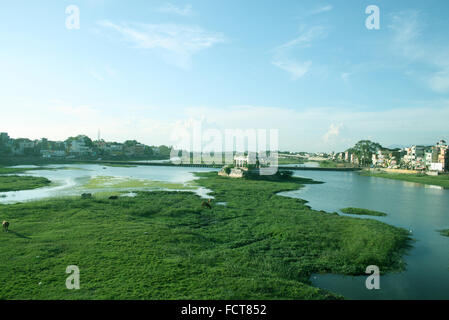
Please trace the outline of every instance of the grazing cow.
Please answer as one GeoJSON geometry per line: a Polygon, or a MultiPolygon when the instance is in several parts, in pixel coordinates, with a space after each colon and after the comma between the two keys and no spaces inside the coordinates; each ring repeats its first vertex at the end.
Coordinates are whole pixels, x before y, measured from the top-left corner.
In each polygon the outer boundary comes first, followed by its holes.
{"type": "Polygon", "coordinates": [[[8,232],[8,230],[10,223],[6,221],[3,221],[2,225],[4,230],[4,231],[8,232]]]}
{"type": "Polygon", "coordinates": [[[114,200],[118,199],[118,196],[110,196],[109,198],[110,200],[114,200]]]}
{"type": "Polygon", "coordinates": [[[211,204],[211,199],[208,199],[207,203],[206,201],[203,201],[202,204],[202,208],[206,207],[210,209],[212,209],[211,205],[210,202],[211,204]]]}

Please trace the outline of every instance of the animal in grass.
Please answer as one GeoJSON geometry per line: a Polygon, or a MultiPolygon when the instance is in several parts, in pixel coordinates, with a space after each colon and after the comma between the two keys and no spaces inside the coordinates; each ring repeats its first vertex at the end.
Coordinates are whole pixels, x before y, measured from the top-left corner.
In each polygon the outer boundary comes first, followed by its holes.
{"type": "Polygon", "coordinates": [[[110,200],[114,200],[118,199],[118,196],[110,196],[109,198],[110,200]]]}
{"type": "Polygon", "coordinates": [[[2,225],[5,232],[8,232],[9,227],[10,223],[7,221],[3,221],[2,225]]]}
{"type": "Polygon", "coordinates": [[[83,193],[81,196],[82,199],[87,199],[92,198],[92,194],[90,193],[83,193]]]}
{"type": "Polygon", "coordinates": [[[202,201],[202,208],[206,207],[207,208],[212,209],[211,204],[211,199],[208,199],[207,203],[206,201],[202,201]]]}

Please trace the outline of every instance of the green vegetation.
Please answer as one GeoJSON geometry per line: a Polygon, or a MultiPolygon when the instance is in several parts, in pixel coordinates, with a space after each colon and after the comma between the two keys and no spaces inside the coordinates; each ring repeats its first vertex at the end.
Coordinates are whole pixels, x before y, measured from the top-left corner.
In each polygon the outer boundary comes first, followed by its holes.
{"type": "Polygon", "coordinates": [[[381,216],[386,216],[387,214],[382,212],[366,209],[349,207],[347,208],[341,209],[340,211],[347,214],[362,215],[381,216]]]}
{"type": "Polygon", "coordinates": [[[49,185],[51,181],[47,179],[42,177],[22,176],[12,175],[14,176],[0,176],[0,192],[16,191],[34,189],[42,187],[49,185]]]}
{"type": "Polygon", "coordinates": [[[195,188],[192,182],[188,185],[186,185],[179,183],[175,183],[156,181],[144,179],[138,179],[126,178],[103,176],[98,176],[94,178],[91,178],[87,184],[82,187],[89,189],[120,188],[157,188],[166,189],[187,190],[191,190],[195,188]]]}
{"type": "Polygon", "coordinates": [[[338,162],[330,160],[323,160],[325,161],[320,161],[319,164],[321,168],[352,168],[355,166],[350,163],[346,162],[338,162]]]}
{"type": "Polygon", "coordinates": [[[379,143],[373,142],[369,140],[361,140],[355,144],[352,148],[348,149],[349,152],[353,154],[358,160],[361,165],[370,165],[372,162],[372,155],[378,151],[384,149],[379,143]]]}
{"type": "Polygon", "coordinates": [[[41,170],[44,168],[37,168],[33,167],[25,168],[10,168],[0,167],[0,174],[11,174],[22,173],[33,170],[41,170]]]}
{"type": "Polygon", "coordinates": [[[0,299],[331,299],[340,297],[310,285],[309,278],[312,273],[363,274],[367,265],[377,264],[383,272],[398,271],[404,268],[401,257],[409,239],[407,231],[373,220],[352,218],[310,209],[303,200],[278,196],[278,192],[298,189],[304,183],[311,183],[308,179],[292,178],[276,181],[225,178],[213,173],[199,173],[200,179],[196,183],[214,191],[215,202],[227,202],[226,206],[212,205],[212,210],[201,208],[201,198],[191,193],[181,192],[138,192],[136,198],[124,197],[114,200],[95,197],[91,199],[69,198],[5,205],[0,205],[0,218],[11,222],[9,233],[0,233],[0,299]],[[81,273],[81,290],[67,290],[65,285],[67,265],[78,265],[81,273]]]}
{"type": "Polygon", "coordinates": [[[440,186],[445,188],[449,188],[449,175],[447,174],[435,176],[431,176],[424,174],[410,174],[388,173],[384,172],[380,173],[366,171],[361,173],[362,175],[367,176],[378,177],[405,181],[430,185],[435,185],[440,186]]]}
{"type": "Polygon", "coordinates": [[[449,237],[449,229],[445,229],[441,230],[438,230],[439,233],[444,236],[449,237]]]}
{"type": "Polygon", "coordinates": [[[304,160],[300,159],[302,158],[293,157],[283,158],[279,157],[278,160],[278,165],[295,164],[304,164],[304,160]]]}
{"type": "Polygon", "coordinates": [[[46,170],[85,170],[85,169],[77,167],[55,167],[51,168],[47,167],[30,167],[16,168],[12,168],[0,167],[0,175],[5,174],[16,174],[25,173],[29,171],[46,170]]]}

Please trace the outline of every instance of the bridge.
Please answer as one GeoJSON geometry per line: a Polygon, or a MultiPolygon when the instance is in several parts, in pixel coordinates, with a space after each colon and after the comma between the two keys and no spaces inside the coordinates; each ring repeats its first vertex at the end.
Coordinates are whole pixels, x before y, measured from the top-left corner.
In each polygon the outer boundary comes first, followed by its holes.
{"type": "MultiPolygon", "coordinates": [[[[80,163],[88,163],[106,165],[121,165],[144,166],[153,166],[176,167],[209,168],[214,168],[219,169],[223,167],[223,164],[186,164],[161,163],[153,162],[142,162],[124,161],[120,161],[110,160],[112,161],[104,160],[76,160],[78,161],[73,160],[73,162],[80,163]]],[[[359,167],[349,168],[324,168],[320,167],[286,166],[278,166],[278,170],[291,170],[295,171],[299,170],[310,171],[359,171],[363,169],[359,167]]]]}

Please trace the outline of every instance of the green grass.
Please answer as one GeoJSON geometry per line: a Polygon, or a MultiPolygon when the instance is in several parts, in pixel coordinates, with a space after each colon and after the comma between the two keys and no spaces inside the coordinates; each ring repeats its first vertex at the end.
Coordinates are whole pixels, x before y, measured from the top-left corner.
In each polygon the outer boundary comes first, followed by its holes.
{"type": "Polygon", "coordinates": [[[322,168],[353,168],[354,166],[353,164],[346,162],[338,162],[327,160],[323,160],[325,161],[319,161],[319,166],[322,168]]]}
{"type": "Polygon", "coordinates": [[[449,229],[445,229],[441,230],[438,230],[439,233],[444,236],[449,237],[449,229]]]}
{"type": "Polygon", "coordinates": [[[227,202],[226,206],[212,205],[212,210],[202,209],[200,197],[188,192],[139,192],[135,198],[122,197],[116,200],[68,198],[6,205],[0,205],[0,218],[11,223],[9,233],[0,232],[0,299],[333,299],[341,296],[311,286],[309,279],[312,273],[364,274],[367,265],[378,265],[383,272],[399,271],[405,268],[401,258],[408,242],[407,231],[370,219],[357,219],[310,209],[303,200],[277,196],[278,192],[297,189],[311,180],[295,178],[284,181],[233,179],[218,176],[214,173],[199,173],[197,184],[214,190],[215,202],[227,202]],[[80,270],[81,290],[67,290],[65,286],[67,265],[77,265],[80,270]]]}
{"type": "Polygon", "coordinates": [[[0,176],[0,192],[16,191],[34,189],[42,187],[49,185],[51,181],[47,179],[42,177],[22,176],[13,175],[11,176],[0,176]]]}
{"type": "Polygon", "coordinates": [[[287,157],[289,158],[278,158],[278,165],[293,164],[303,164],[305,163],[304,160],[297,158],[291,157],[287,157]]]}
{"type": "Polygon", "coordinates": [[[374,173],[366,171],[360,174],[367,176],[378,177],[405,181],[423,184],[440,186],[444,188],[449,188],[449,175],[447,174],[435,176],[431,176],[424,174],[408,174],[386,173],[374,173]]]}
{"type": "Polygon", "coordinates": [[[366,209],[349,207],[347,208],[341,209],[340,211],[347,214],[361,215],[380,216],[386,216],[387,214],[382,212],[366,209]]]}
{"type": "Polygon", "coordinates": [[[0,174],[11,174],[22,173],[33,170],[41,170],[44,168],[36,168],[32,167],[28,168],[10,168],[0,167],[0,174]]]}
{"type": "Polygon", "coordinates": [[[47,167],[38,167],[18,168],[12,168],[0,167],[0,175],[9,174],[16,174],[25,173],[30,171],[45,170],[54,170],[52,171],[61,170],[85,170],[84,168],[74,167],[55,167],[51,168],[47,167]]]}
{"type": "Polygon", "coordinates": [[[181,183],[172,183],[168,182],[156,181],[144,179],[137,179],[116,177],[104,176],[97,176],[90,179],[88,183],[83,186],[84,188],[89,189],[97,189],[112,188],[116,189],[129,188],[148,188],[167,189],[186,190],[190,190],[197,189],[192,181],[189,185],[185,185],[181,183]]]}

